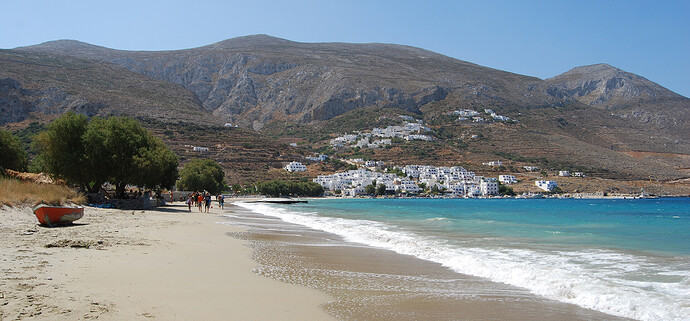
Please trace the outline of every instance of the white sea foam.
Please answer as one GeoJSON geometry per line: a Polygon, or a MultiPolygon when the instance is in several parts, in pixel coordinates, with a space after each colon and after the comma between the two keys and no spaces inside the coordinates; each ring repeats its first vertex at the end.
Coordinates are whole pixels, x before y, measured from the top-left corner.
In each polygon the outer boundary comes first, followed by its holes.
{"type": "Polygon", "coordinates": [[[604,250],[556,251],[491,247],[461,247],[432,236],[424,236],[402,230],[398,227],[375,221],[357,220],[319,216],[315,213],[295,212],[262,204],[235,203],[261,214],[280,218],[285,221],[340,235],[348,241],[391,250],[442,264],[457,272],[486,278],[490,280],[525,288],[538,295],[614,315],[642,320],[688,320],[690,315],[690,290],[688,286],[690,276],[685,275],[681,282],[669,283],[625,280],[624,277],[632,271],[642,270],[657,273],[684,273],[667,270],[641,256],[604,250]]]}

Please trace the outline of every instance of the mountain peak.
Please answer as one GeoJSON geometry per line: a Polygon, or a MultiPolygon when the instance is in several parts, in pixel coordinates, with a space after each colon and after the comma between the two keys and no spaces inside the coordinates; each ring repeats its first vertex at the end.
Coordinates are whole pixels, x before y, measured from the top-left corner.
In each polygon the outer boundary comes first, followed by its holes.
{"type": "Polygon", "coordinates": [[[295,44],[296,42],[264,34],[258,34],[254,35],[250,35],[227,39],[210,45],[207,47],[226,48],[244,47],[251,46],[276,45],[281,44],[295,44]]]}
{"type": "Polygon", "coordinates": [[[616,74],[627,73],[620,69],[605,63],[600,63],[598,64],[586,65],[573,68],[568,71],[554,77],[547,79],[548,80],[560,78],[565,77],[570,77],[574,76],[581,77],[583,76],[591,78],[592,77],[600,77],[605,75],[612,75],[616,74]]]}
{"type": "Polygon", "coordinates": [[[551,93],[557,96],[570,97],[592,106],[601,106],[605,108],[616,108],[646,101],[681,98],[681,96],[643,77],[620,69],[604,63],[576,67],[566,72],[545,80],[549,83],[551,93]]]}

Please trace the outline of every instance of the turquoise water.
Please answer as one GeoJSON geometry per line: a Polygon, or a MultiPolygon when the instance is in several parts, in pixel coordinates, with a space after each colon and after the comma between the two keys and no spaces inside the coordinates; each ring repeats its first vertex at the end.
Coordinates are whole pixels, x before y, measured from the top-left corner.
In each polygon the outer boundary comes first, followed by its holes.
{"type": "Polygon", "coordinates": [[[380,221],[409,227],[423,233],[442,233],[447,236],[458,236],[469,235],[482,238],[498,237],[517,242],[530,242],[548,245],[562,245],[647,251],[663,255],[690,255],[690,198],[662,198],[637,200],[526,199],[471,199],[467,200],[439,199],[402,199],[318,200],[292,207],[301,211],[317,211],[321,214],[336,217],[380,221]]]}
{"type": "Polygon", "coordinates": [[[362,199],[311,200],[306,204],[285,205],[239,204],[258,213],[278,217],[287,222],[340,235],[346,241],[389,250],[441,264],[454,271],[525,288],[540,296],[619,316],[643,320],[690,320],[690,199],[686,198],[635,200],[525,199],[362,199]]]}

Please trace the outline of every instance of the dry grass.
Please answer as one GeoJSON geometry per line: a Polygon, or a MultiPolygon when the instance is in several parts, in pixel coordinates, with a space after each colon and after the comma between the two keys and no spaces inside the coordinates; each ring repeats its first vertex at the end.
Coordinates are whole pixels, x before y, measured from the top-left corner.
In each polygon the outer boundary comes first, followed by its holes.
{"type": "Polygon", "coordinates": [[[42,184],[31,182],[23,182],[12,179],[6,179],[0,178],[0,203],[9,206],[17,206],[23,204],[29,204],[33,205],[42,201],[48,204],[57,205],[69,202],[78,204],[82,204],[85,200],[85,196],[65,186],[48,184],[42,184]]]}

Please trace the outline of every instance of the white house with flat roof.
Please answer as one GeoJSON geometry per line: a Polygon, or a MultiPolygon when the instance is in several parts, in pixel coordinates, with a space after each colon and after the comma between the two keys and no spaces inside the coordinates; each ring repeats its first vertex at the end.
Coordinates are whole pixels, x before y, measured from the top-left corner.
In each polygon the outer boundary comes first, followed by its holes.
{"type": "Polygon", "coordinates": [[[289,172],[299,172],[306,171],[307,169],[305,165],[299,162],[293,161],[286,165],[286,166],[283,168],[289,172]]]}
{"type": "Polygon", "coordinates": [[[517,180],[515,176],[513,175],[499,175],[499,177],[498,179],[500,183],[505,184],[512,184],[517,183],[517,180]]]}
{"type": "Polygon", "coordinates": [[[556,181],[538,180],[536,182],[535,180],[535,185],[541,189],[545,191],[550,192],[554,190],[558,187],[558,185],[556,181]]]}
{"type": "Polygon", "coordinates": [[[479,185],[480,189],[481,195],[485,196],[490,195],[497,195],[498,193],[498,183],[494,180],[482,180],[479,185]]]}

